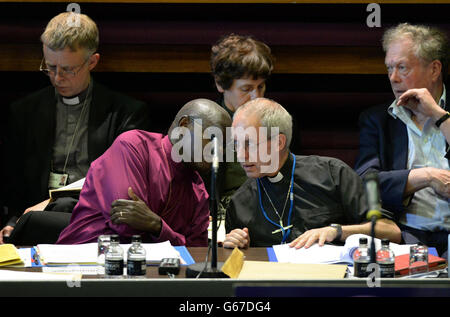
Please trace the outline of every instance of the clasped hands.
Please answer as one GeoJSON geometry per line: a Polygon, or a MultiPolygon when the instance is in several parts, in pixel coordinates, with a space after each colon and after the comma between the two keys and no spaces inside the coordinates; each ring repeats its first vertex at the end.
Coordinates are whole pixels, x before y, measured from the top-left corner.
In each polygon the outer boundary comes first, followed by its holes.
{"type": "Polygon", "coordinates": [[[133,191],[131,187],[128,188],[128,194],[131,200],[121,199],[116,200],[111,204],[110,217],[112,224],[126,224],[135,229],[146,232],[150,232],[151,234],[159,236],[162,226],[161,218],[150,209],[143,200],[138,197],[133,191]]]}
{"type": "MultiPolygon", "coordinates": [[[[338,233],[336,228],[330,227],[324,227],[322,228],[312,229],[305,232],[298,237],[289,244],[290,247],[295,247],[297,250],[303,247],[307,248],[311,247],[314,243],[318,242],[319,246],[323,246],[326,242],[330,242],[334,241],[338,233]]],[[[250,238],[248,228],[244,228],[242,229],[235,229],[226,234],[225,240],[223,244],[225,248],[234,248],[236,247],[244,249],[248,248],[250,245],[250,238]]]]}
{"type": "MultiPolygon", "coordinates": [[[[419,89],[409,89],[398,98],[397,105],[405,107],[411,110],[414,114],[419,115],[425,118],[431,118],[435,121],[439,120],[442,116],[446,114],[446,111],[440,107],[426,88],[421,88],[419,89]]],[[[420,171],[419,171],[427,181],[427,186],[431,187],[435,192],[437,194],[445,198],[450,198],[450,171],[432,167],[427,167],[420,171]]]]}

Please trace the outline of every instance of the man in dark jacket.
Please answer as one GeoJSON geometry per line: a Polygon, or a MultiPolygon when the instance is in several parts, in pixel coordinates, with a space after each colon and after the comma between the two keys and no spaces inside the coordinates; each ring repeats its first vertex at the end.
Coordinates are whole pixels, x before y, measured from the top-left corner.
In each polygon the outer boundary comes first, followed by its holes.
{"type": "Polygon", "coordinates": [[[43,58],[39,70],[48,75],[52,85],[36,92],[12,104],[9,109],[6,145],[6,181],[7,193],[6,197],[9,221],[0,233],[0,241],[11,233],[18,218],[27,210],[51,210],[56,207],[68,211],[75,205],[76,200],[70,200],[62,204],[48,204],[49,190],[62,187],[85,177],[91,162],[102,154],[122,132],[133,129],[148,129],[149,124],[146,104],[110,90],[93,80],[90,73],[98,63],[100,56],[97,52],[99,38],[97,25],[87,15],[64,12],[50,20],[41,38],[43,45],[43,58]]]}
{"type": "Polygon", "coordinates": [[[358,174],[362,176],[371,171],[379,171],[381,194],[384,207],[396,213],[396,218],[402,231],[403,240],[407,243],[415,243],[419,241],[427,245],[435,247],[441,256],[445,256],[448,247],[447,238],[450,228],[450,177],[448,144],[450,140],[450,123],[448,110],[448,93],[444,84],[448,69],[449,44],[445,33],[434,28],[403,23],[388,30],[383,37],[383,47],[386,53],[385,60],[392,89],[396,99],[389,105],[384,105],[369,109],[360,115],[360,151],[355,168],[358,174]]]}

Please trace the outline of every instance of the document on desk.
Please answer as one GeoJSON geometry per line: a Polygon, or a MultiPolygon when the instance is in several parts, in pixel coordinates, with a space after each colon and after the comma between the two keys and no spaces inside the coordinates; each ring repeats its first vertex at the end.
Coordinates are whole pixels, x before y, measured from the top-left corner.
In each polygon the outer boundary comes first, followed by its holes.
{"type": "Polygon", "coordinates": [[[344,247],[340,246],[329,245],[319,246],[317,243],[308,248],[304,248],[298,249],[292,248],[287,244],[282,244],[280,245],[274,245],[273,248],[277,258],[278,262],[283,263],[291,263],[314,264],[323,264],[344,263],[351,264],[342,254],[344,247]]]}
{"type": "Polygon", "coordinates": [[[57,281],[72,281],[81,280],[81,274],[54,274],[38,272],[28,272],[8,270],[0,270],[0,281],[27,281],[34,280],[57,281]]]}
{"type": "MultiPolygon", "coordinates": [[[[36,248],[42,263],[49,266],[54,266],[74,264],[83,265],[96,265],[98,252],[97,247],[97,243],[87,243],[89,244],[68,245],[39,244],[36,248]]],[[[166,257],[171,258],[179,258],[183,262],[179,252],[171,245],[170,241],[166,241],[159,243],[146,243],[142,244],[146,251],[146,259],[148,264],[159,263],[161,259],[166,257]]],[[[126,257],[127,251],[131,244],[120,244],[124,251],[124,259],[126,262],[126,257]]]]}
{"type": "MultiPolygon", "coordinates": [[[[363,234],[357,234],[349,236],[347,239],[344,246],[338,246],[326,244],[320,247],[317,243],[308,248],[302,248],[300,249],[290,248],[288,244],[274,245],[273,248],[275,254],[278,262],[289,263],[313,263],[332,264],[339,263],[353,265],[353,254],[359,245],[359,238],[366,237],[370,246],[371,237],[363,234]]],[[[390,247],[396,256],[409,253],[410,245],[400,245],[391,242],[390,247]]],[[[375,245],[377,250],[381,248],[381,239],[375,239],[375,245]]]]}

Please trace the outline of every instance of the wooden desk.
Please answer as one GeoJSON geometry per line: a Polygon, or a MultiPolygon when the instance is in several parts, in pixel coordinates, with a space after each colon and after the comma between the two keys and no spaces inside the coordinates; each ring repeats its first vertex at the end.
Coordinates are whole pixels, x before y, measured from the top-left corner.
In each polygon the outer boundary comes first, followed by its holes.
{"type": "MultiPolygon", "coordinates": [[[[6,296],[97,297],[219,297],[229,297],[238,295],[262,297],[293,296],[307,297],[314,296],[450,296],[450,279],[446,278],[434,279],[382,279],[380,288],[369,288],[366,279],[307,280],[258,280],[218,279],[191,279],[185,278],[186,267],[182,267],[180,274],[173,278],[158,275],[157,266],[148,267],[146,278],[135,279],[126,277],[116,278],[107,278],[103,276],[87,276],[77,283],[68,283],[64,281],[0,281],[0,297],[6,296]]],[[[266,248],[253,248],[244,251],[247,260],[268,261],[266,248]]],[[[207,248],[189,248],[189,252],[197,263],[205,261],[207,248]]],[[[224,262],[233,250],[218,248],[218,262],[224,262]]],[[[28,271],[35,271],[41,269],[24,269],[28,271]]]]}
{"type": "MultiPolygon", "coordinates": [[[[266,248],[251,248],[253,249],[243,250],[247,260],[258,261],[268,261],[268,257],[266,248]]],[[[196,264],[197,263],[204,263],[206,259],[207,252],[207,248],[201,247],[195,247],[193,248],[188,248],[189,251],[196,264]]],[[[156,278],[161,279],[168,279],[168,276],[163,275],[159,275],[157,266],[148,266],[147,271],[146,278],[152,279],[156,278]]],[[[225,262],[233,250],[225,249],[220,247],[218,250],[218,262],[225,262]]],[[[182,265],[180,269],[180,273],[174,277],[176,279],[186,278],[186,266],[182,265]]],[[[87,276],[83,278],[91,279],[94,278],[99,278],[99,276],[87,276]]],[[[107,277],[101,276],[101,278],[107,279],[107,277]]],[[[211,254],[209,257],[209,261],[211,261],[211,254]]]]}

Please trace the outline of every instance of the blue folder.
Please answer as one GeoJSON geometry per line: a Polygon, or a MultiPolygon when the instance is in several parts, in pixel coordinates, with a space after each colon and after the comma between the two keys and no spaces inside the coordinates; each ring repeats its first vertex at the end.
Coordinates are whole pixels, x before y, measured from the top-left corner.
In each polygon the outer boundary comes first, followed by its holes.
{"type": "Polygon", "coordinates": [[[195,262],[191,255],[185,246],[174,246],[174,247],[180,254],[183,259],[183,260],[187,263],[183,265],[190,265],[195,263],[195,262]]]}

